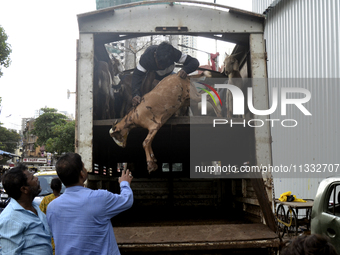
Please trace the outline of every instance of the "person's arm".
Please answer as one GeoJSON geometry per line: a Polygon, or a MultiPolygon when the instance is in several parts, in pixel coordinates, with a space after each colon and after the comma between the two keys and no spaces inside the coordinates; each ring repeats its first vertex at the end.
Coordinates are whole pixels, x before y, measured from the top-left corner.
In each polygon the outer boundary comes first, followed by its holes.
{"type": "Polygon", "coordinates": [[[106,206],[108,213],[109,217],[111,218],[128,209],[133,205],[133,193],[130,187],[131,182],[133,178],[130,171],[128,170],[124,170],[122,171],[122,175],[118,180],[120,184],[120,194],[115,194],[108,192],[107,193],[106,206]]]}
{"type": "Polygon", "coordinates": [[[194,58],[189,55],[187,55],[185,59],[185,63],[184,61],[183,66],[182,70],[183,70],[188,74],[192,73],[192,72],[196,71],[199,66],[199,61],[195,58],[194,58]]]}
{"type": "Polygon", "coordinates": [[[24,240],[23,236],[24,230],[24,226],[21,224],[12,220],[8,219],[6,219],[0,223],[0,228],[1,230],[0,235],[0,239],[2,255],[14,255],[21,254],[22,250],[24,246],[24,240]]]}
{"type": "Polygon", "coordinates": [[[55,215],[53,214],[53,210],[50,209],[50,206],[48,211],[47,209],[46,212],[46,219],[50,229],[52,236],[54,235],[52,233],[54,232],[52,231],[53,223],[52,225],[54,218],[55,220],[55,215]]]}
{"type": "Polygon", "coordinates": [[[174,48],[175,62],[182,64],[184,64],[183,65],[182,69],[178,72],[178,74],[181,78],[185,79],[187,75],[195,71],[196,71],[199,66],[199,61],[195,58],[194,58],[189,55],[185,54],[178,50],[179,49],[174,48]]]}

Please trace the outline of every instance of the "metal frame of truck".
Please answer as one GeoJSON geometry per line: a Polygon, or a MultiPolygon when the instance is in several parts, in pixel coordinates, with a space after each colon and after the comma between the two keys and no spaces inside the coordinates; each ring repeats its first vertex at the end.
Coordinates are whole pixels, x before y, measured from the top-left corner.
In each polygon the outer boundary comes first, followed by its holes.
{"type": "MultiPolygon", "coordinates": [[[[179,34],[206,37],[235,43],[239,46],[235,50],[245,52],[237,56],[244,65],[243,70],[249,78],[267,78],[265,43],[263,36],[264,22],[264,16],[230,7],[211,3],[177,0],[179,1],[155,1],[141,2],[113,7],[78,15],[79,31],[79,39],[77,47],[77,88],[76,111],[76,151],[81,154],[86,168],[91,174],[94,163],[94,134],[98,129],[105,130],[112,125],[113,120],[104,120],[98,121],[93,119],[93,85],[94,55],[102,59],[106,58],[103,45],[106,43],[148,35],[166,35],[179,34]]],[[[234,200],[243,205],[243,209],[251,211],[253,206],[261,207],[261,212],[257,213],[271,230],[267,241],[265,235],[261,238],[249,235],[242,241],[222,239],[208,241],[200,240],[196,242],[189,241],[181,242],[177,240],[171,244],[160,242],[121,243],[119,236],[133,229],[114,229],[121,249],[128,251],[139,251],[147,248],[151,250],[191,250],[200,247],[199,249],[211,249],[211,243],[215,243],[214,249],[233,249],[242,247],[251,248],[269,248],[274,250],[278,248],[278,241],[275,221],[272,211],[272,181],[271,174],[248,180],[232,181],[233,189],[237,194],[236,187],[242,187],[242,195],[234,200]],[[250,198],[245,195],[250,192],[255,193],[257,198],[250,198]],[[251,186],[251,191],[247,190],[251,186]]],[[[250,131],[253,137],[254,164],[258,166],[263,165],[271,165],[271,135],[269,122],[264,121],[264,126],[259,129],[255,128],[250,131]]],[[[268,87],[266,82],[257,84],[255,79],[253,83],[253,100],[255,109],[269,109],[268,87]]],[[[105,182],[116,181],[114,177],[89,175],[90,186],[96,188],[103,188],[105,182]]],[[[187,120],[179,118],[177,119],[170,119],[166,125],[184,125],[187,120]]],[[[256,119],[268,120],[268,116],[256,116],[256,119]]],[[[165,230],[160,227],[156,232],[165,230]]]]}

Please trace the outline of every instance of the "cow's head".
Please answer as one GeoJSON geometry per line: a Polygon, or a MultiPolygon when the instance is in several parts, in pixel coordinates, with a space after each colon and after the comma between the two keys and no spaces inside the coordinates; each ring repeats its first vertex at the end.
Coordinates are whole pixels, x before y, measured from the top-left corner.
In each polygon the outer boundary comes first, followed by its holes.
{"type": "Polygon", "coordinates": [[[113,125],[109,132],[111,136],[117,145],[124,148],[126,145],[127,137],[129,133],[127,128],[120,128],[120,122],[118,123],[117,119],[113,124],[113,125]]]}

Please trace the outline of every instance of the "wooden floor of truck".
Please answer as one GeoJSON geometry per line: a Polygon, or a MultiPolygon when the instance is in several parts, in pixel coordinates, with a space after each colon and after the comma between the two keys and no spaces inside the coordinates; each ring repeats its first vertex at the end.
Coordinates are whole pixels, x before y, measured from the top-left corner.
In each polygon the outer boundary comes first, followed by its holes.
{"type": "Polygon", "coordinates": [[[269,229],[265,224],[217,224],[215,225],[198,225],[149,227],[114,227],[114,230],[117,242],[122,252],[137,251],[167,251],[200,250],[243,249],[258,249],[271,247],[276,248],[279,246],[279,240],[276,234],[269,229]]]}

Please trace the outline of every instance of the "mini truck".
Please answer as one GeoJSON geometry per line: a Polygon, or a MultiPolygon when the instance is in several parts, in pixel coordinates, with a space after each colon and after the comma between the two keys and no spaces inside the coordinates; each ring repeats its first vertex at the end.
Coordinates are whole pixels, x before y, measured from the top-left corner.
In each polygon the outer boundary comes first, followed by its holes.
{"type": "MultiPolygon", "coordinates": [[[[184,35],[199,36],[236,43],[233,53],[237,53],[242,77],[266,79],[267,75],[265,43],[263,38],[264,16],[217,4],[193,1],[146,1],[112,7],[78,15],[79,35],[77,46],[76,133],[76,151],[82,156],[85,166],[89,173],[87,184],[89,188],[119,192],[118,178],[120,166],[127,166],[133,173],[134,178],[131,185],[134,195],[134,204],[132,208],[113,218],[112,223],[119,248],[122,254],[139,254],[144,251],[153,254],[227,254],[275,254],[279,246],[276,223],[272,208],[273,202],[272,179],[270,174],[254,176],[257,178],[190,178],[190,125],[204,129],[211,118],[207,116],[191,116],[171,117],[158,132],[153,142],[152,146],[158,160],[158,170],[149,175],[146,167],[145,156],[142,143],[148,131],[141,128],[131,129],[126,148],[119,148],[111,138],[108,132],[116,119],[99,119],[94,116],[94,66],[96,60],[110,61],[104,44],[143,36],[166,35],[184,35]]],[[[271,136],[269,123],[260,128],[248,126],[226,127],[224,139],[228,164],[233,165],[246,161],[255,166],[271,165],[271,136]]],[[[258,109],[268,109],[268,85],[264,82],[257,84],[254,80],[252,84],[254,106],[258,109]]],[[[259,119],[267,120],[270,116],[250,116],[259,119]]]]}

